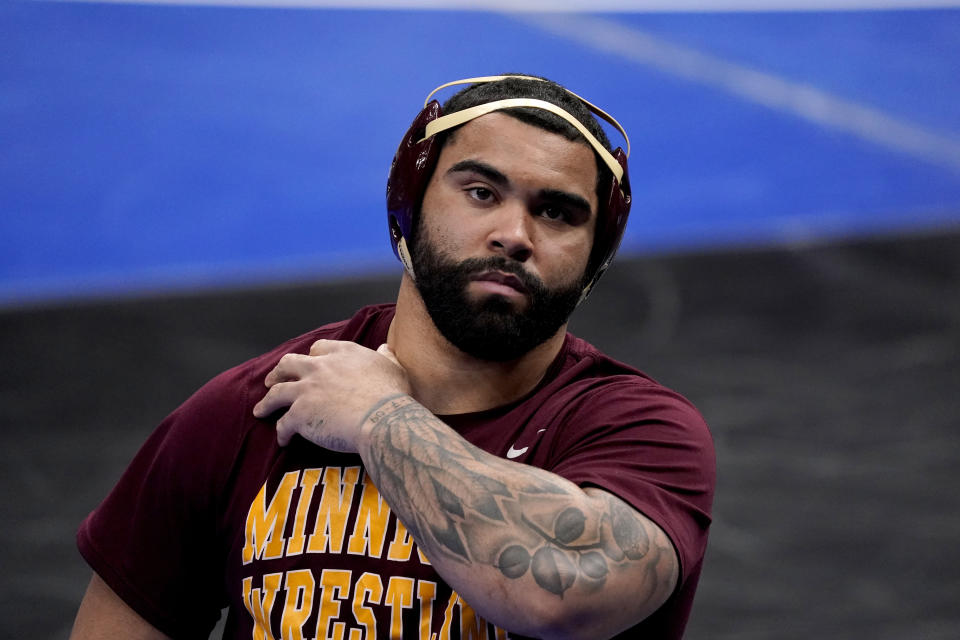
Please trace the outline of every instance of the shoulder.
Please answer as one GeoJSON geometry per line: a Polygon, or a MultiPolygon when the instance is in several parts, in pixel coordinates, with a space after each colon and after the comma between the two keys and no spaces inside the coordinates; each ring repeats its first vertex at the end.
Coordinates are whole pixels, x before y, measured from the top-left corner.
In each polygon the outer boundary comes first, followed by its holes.
{"type": "Polygon", "coordinates": [[[606,354],[584,340],[568,334],[564,346],[555,363],[550,385],[555,386],[555,392],[570,397],[576,407],[600,411],[603,417],[636,418],[640,415],[658,414],[683,416],[693,427],[706,429],[705,421],[692,402],[676,391],[662,384],[646,373],[606,354]]]}
{"type": "Polygon", "coordinates": [[[711,502],[715,480],[715,451],[712,435],[702,414],[689,399],[643,372],[607,355],[581,339],[568,335],[563,365],[551,383],[555,387],[548,402],[557,425],[554,450],[567,458],[619,461],[652,476],[664,474],[688,488],[697,487],[705,506],[711,502]]]}
{"type": "MultiPolygon", "coordinates": [[[[350,318],[327,324],[290,339],[268,351],[231,368],[211,379],[191,400],[218,402],[226,397],[235,400],[240,393],[248,397],[251,392],[261,393],[264,378],[282,356],[289,353],[308,353],[312,344],[320,339],[353,341],[375,348],[385,341],[388,328],[394,313],[394,304],[383,304],[363,307],[350,318]]],[[[258,401],[258,396],[251,404],[258,401]]]]}
{"type": "Polygon", "coordinates": [[[567,364],[558,376],[564,387],[557,393],[564,401],[555,405],[561,415],[553,450],[558,459],[554,471],[581,485],[599,486],[621,497],[659,524],[669,535],[679,550],[685,567],[689,569],[702,554],[708,529],[716,477],[716,464],[713,440],[705,419],[691,401],[637,369],[609,357],[584,341],[568,336],[567,364]]]}
{"type": "Polygon", "coordinates": [[[603,353],[585,341],[568,334],[565,344],[540,387],[519,409],[520,419],[526,416],[536,428],[550,435],[543,462],[544,466],[560,465],[573,458],[588,458],[595,461],[613,454],[620,460],[641,460],[658,464],[675,462],[695,475],[689,479],[698,484],[712,484],[715,462],[713,440],[704,417],[690,400],[644,373],[603,353]]]}
{"type": "MultiPolygon", "coordinates": [[[[209,455],[209,448],[216,444],[216,449],[230,456],[230,451],[240,447],[249,434],[264,424],[253,417],[251,408],[265,395],[264,378],[282,356],[288,353],[308,353],[311,345],[318,339],[347,340],[382,344],[393,313],[393,305],[377,305],[361,309],[351,318],[325,325],[286,341],[270,350],[222,372],[211,379],[168,416],[158,429],[154,436],[163,436],[168,443],[180,444],[200,455],[209,455]]],[[[274,437],[271,429],[269,437],[274,437]]]]}

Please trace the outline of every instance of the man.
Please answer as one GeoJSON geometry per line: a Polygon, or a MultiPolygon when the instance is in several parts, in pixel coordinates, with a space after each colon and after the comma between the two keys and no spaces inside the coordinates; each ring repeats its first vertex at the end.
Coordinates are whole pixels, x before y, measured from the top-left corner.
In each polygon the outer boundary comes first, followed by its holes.
{"type": "Polygon", "coordinates": [[[229,605],[226,638],[541,638],[681,637],[704,556],[714,480],[713,444],[701,417],[686,400],[565,332],[568,316],[606,267],[618,244],[630,203],[623,151],[612,152],[587,103],[555,84],[535,77],[479,78],[441,107],[433,102],[422,111],[398,151],[387,189],[393,247],[406,266],[396,304],[365,308],[349,320],[320,328],[215,378],[159,425],[106,501],[85,521],[77,538],[95,573],[74,626],[74,638],[203,638],[229,605]]]}

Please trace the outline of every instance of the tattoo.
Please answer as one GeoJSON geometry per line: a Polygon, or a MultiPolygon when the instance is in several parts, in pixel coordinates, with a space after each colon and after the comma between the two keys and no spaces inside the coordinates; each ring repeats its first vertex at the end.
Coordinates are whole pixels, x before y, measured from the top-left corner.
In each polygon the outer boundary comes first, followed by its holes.
{"type": "MultiPolygon", "coordinates": [[[[569,485],[538,469],[496,459],[492,464],[489,455],[459,437],[451,438],[446,426],[412,398],[404,396],[386,398],[368,414],[371,447],[366,466],[380,491],[429,558],[443,554],[461,563],[483,563],[494,567],[508,579],[518,579],[529,573],[539,587],[560,597],[575,584],[591,590],[602,587],[611,571],[644,558],[657,567],[669,548],[653,544],[646,524],[630,507],[612,495],[605,496],[603,513],[588,514],[569,503],[569,485]],[[510,486],[497,478],[508,473],[513,480],[510,486]]],[[[654,568],[649,578],[658,577],[654,568]]]]}

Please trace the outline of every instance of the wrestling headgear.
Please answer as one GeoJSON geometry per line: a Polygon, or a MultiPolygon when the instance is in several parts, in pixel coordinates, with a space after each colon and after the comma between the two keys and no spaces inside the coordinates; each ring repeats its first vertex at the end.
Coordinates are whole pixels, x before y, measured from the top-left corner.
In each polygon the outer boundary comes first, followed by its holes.
{"type": "Polygon", "coordinates": [[[387,184],[387,204],[389,231],[394,252],[412,276],[413,269],[406,242],[416,227],[416,219],[424,193],[438,160],[442,145],[436,134],[456,127],[493,111],[522,107],[541,109],[555,114],[577,129],[594,150],[607,170],[602,172],[597,191],[599,206],[594,243],[587,269],[581,302],[612,261],[623,235],[631,203],[630,185],[627,170],[627,159],[629,155],[629,139],[618,122],[602,110],[568,90],[563,89],[594,113],[614,126],[624,136],[628,151],[618,148],[611,153],[577,118],[553,103],[538,99],[520,97],[497,100],[469,107],[444,115],[438,101],[429,99],[441,89],[454,85],[488,83],[514,78],[535,82],[545,81],[534,76],[487,76],[454,81],[437,87],[427,96],[423,110],[418,115],[399,146],[392,163],[387,184]]]}

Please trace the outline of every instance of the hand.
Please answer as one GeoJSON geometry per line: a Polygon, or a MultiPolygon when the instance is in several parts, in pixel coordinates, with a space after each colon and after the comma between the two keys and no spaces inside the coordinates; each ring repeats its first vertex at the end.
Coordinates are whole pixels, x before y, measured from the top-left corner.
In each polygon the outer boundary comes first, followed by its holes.
{"type": "Polygon", "coordinates": [[[354,453],[358,452],[364,419],[384,398],[410,393],[407,375],[386,343],[375,351],[352,342],[320,340],[312,345],[309,355],[286,354],[264,380],[269,390],[253,411],[256,418],[265,418],[282,409],[289,408],[276,424],[278,443],[285,447],[296,433],[317,445],[331,450],[354,453]]]}

